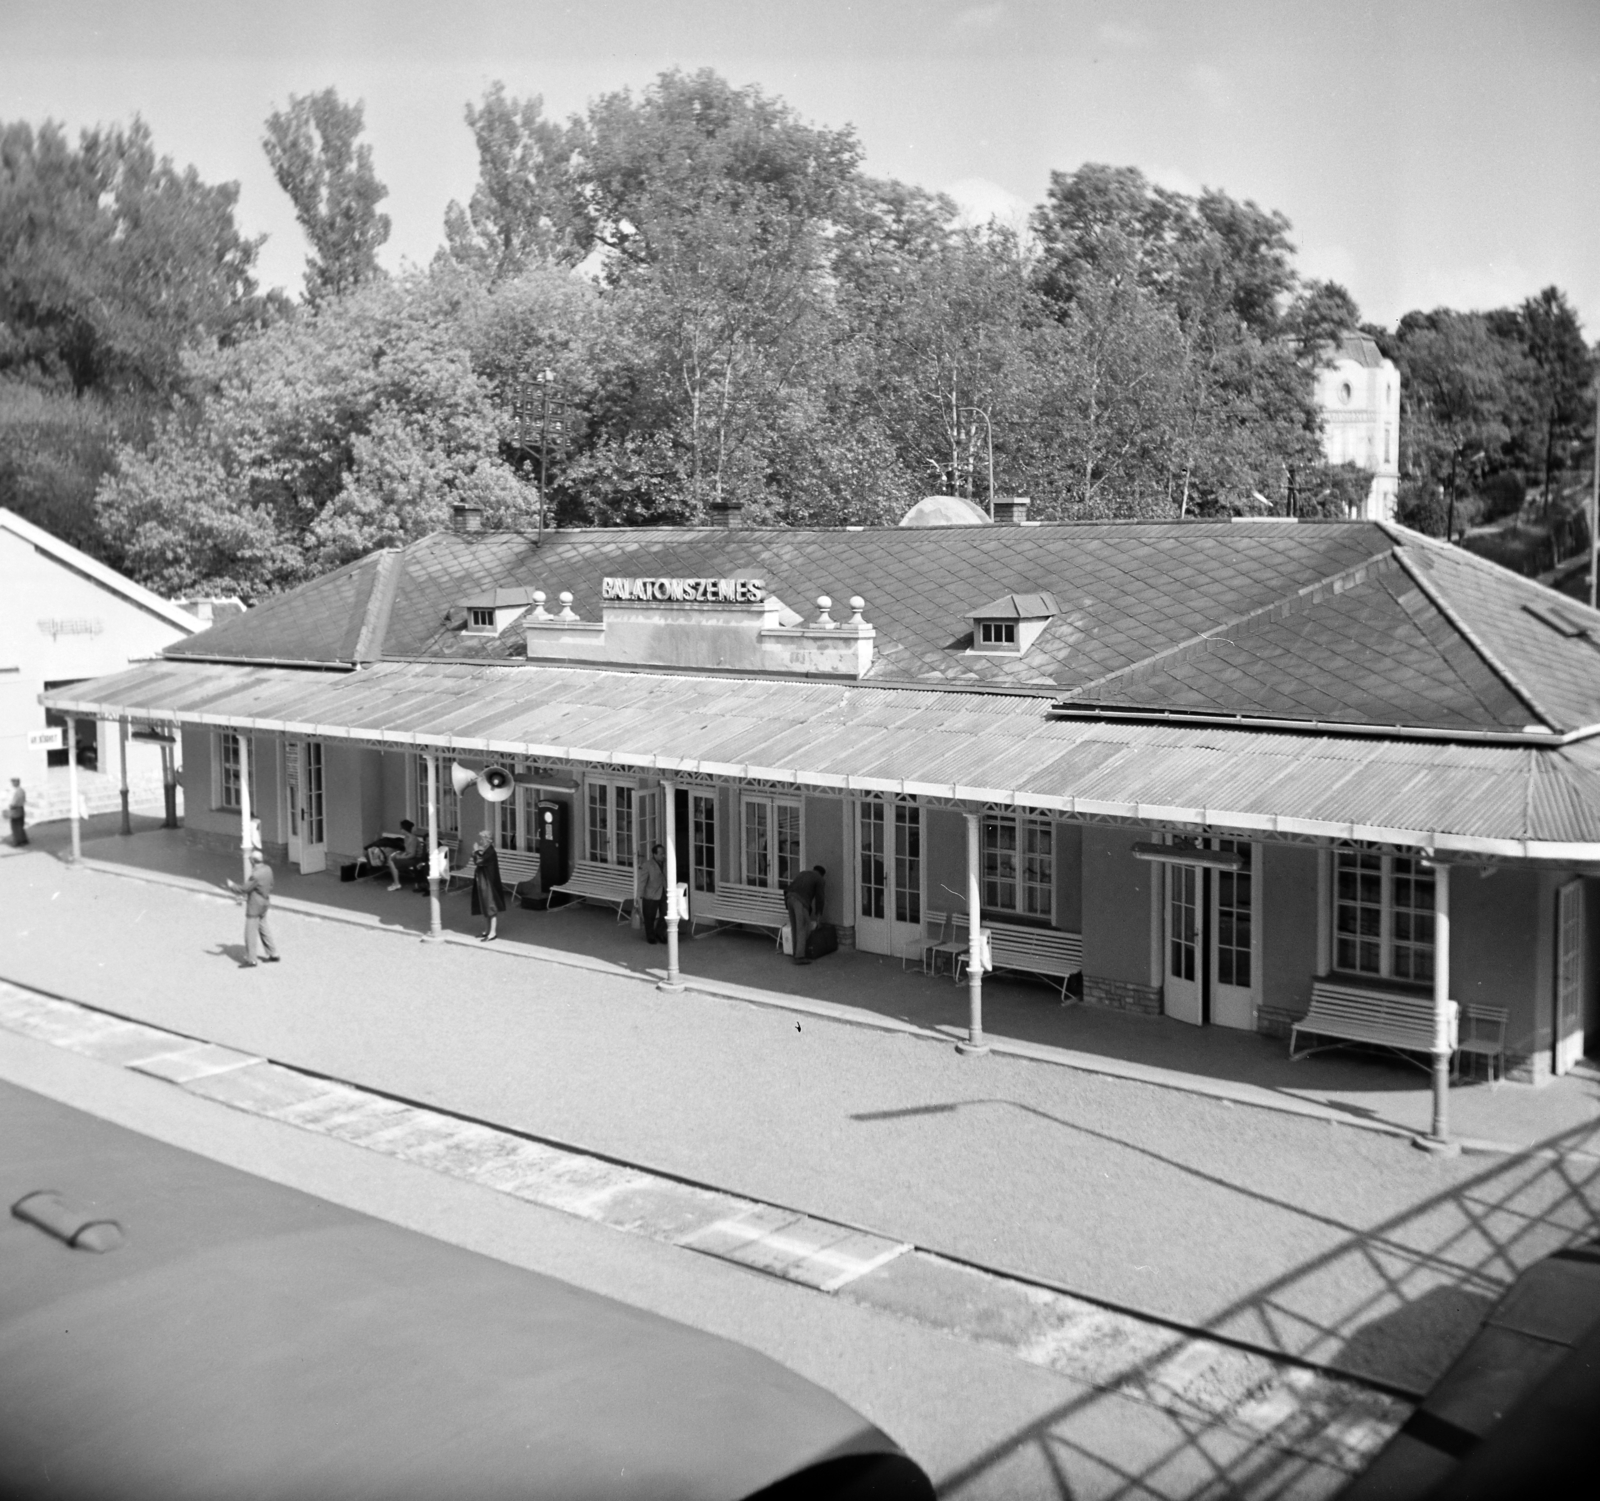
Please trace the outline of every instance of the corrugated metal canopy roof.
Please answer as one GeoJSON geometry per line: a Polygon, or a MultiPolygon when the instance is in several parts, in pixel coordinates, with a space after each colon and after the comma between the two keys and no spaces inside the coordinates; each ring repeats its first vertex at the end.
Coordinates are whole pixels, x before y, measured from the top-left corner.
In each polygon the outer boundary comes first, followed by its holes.
{"type": "Polygon", "coordinates": [[[1051,719],[1041,698],[863,687],[851,684],[697,677],[565,667],[396,662],[342,673],[164,660],[45,696],[60,711],[446,749],[471,755],[610,762],[623,766],[1030,806],[1069,814],[1430,847],[1504,857],[1600,862],[1600,747],[1591,741],[1547,748],[1348,738],[1299,732],[1051,719]]]}

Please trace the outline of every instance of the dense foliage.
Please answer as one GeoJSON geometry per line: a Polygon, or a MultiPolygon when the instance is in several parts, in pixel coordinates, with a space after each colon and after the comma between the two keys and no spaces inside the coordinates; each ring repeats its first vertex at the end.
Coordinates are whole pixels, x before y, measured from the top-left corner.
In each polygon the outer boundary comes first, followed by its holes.
{"type": "MultiPolygon", "coordinates": [[[[1090,164],[1055,174],[1026,234],[964,223],[948,198],[865,174],[855,134],[807,123],[779,99],[706,73],[666,73],[642,93],[610,93],[564,125],[495,84],[465,111],[480,177],[466,203],[450,203],[432,265],[385,276],[376,257],[389,229],[360,107],[325,89],[271,115],[262,142],[310,244],[302,302],[258,297],[251,276],[257,246],[234,227],[235,185],[210,186],[155,155],[146,127],[85,133],[75,147],[55,125],[0,127],[0,498],[161,591],[271,592],[367,551],[444,526],[456,501],[481,505],[491,525],[534,526],[540,511],[567,524],[695,523],[722,506],[769,525],[885,523],[927,493],[1026,493],[1040,518],[1201,515],[1267,509],[1338,515],[1365,492],[1368,475],[1323,463],[1312,371],[1360,314],[1342,287],[1298,279],[1287,219],[1215,189],[1190,197],[1152,184],[1135,169],[1090,164]]],[[[1548,488],[1583,458],[1590,356],[1568,303],[1553,287],[1514,311],[1411,314],[1380,340],[1404,371],[1408,515],[1442,531],[1456,495],[1511,496],[1511,479],[1548,488]]]]}

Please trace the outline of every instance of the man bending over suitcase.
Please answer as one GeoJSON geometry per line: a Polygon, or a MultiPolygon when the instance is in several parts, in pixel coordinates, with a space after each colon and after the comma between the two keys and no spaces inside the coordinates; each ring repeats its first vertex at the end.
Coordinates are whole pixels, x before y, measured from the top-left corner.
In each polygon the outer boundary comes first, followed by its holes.
{"type": "Polygon", "coordinates": [[[809,870],[801,871],[785,890],[784,897],[789,917],[793,944],[793,963],[808,964],[807,947],[811,932],[821,918],[824,909],[825,893],[825,867],[818,865],[809,870]]]}

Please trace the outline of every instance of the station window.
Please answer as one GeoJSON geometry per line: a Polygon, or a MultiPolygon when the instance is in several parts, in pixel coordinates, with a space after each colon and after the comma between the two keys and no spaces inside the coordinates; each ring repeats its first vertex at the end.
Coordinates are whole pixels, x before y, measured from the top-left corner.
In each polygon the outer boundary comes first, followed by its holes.
{"type": "Polygon", "coordinates": [[[748,795],[742,799],[743,838],[743,879],[745,885],[780,890],[793,880],[802,866],[801,833],[801,810],[799,801],[748,795]]]}
{"type": "MultiPolygon", "coordinates": [[[[450,781],[445,757],[439,757],[440,772],[439,781],[438,835],[441,839],[460,836],[459,797],[450,781]]],[[[427,833],[428,801],[428,777],[426,756],[418,755],[414,757],[414,819],[423,835],[427,833]]]]}
{"type": "Polygon", "coordinates": [[[215,791],[214,805],[220,809],[239,810],[241,805],[240,745],[238,736],[232,732],[220,732],[214,738],[215,791]]]}
{"type": "Polygon", "coordinates": [[[1413,857],[1386,855],[1363,851],[1342,850],[1337,853],[1335,888],[1334,967],[1340,971],[1420,983],[1431,983],[1434,975],[1434,874],[1413,857]]]}
{"type": "Polygon", "coordinates": [[[633,834],[634,787],[630,784],[590,781],[586,785],[586,858],[593,862],[631,868],[634,863],[633,834]]]}
{"type": "Polygon", "coordinates": [[[994,650],[1015,650],[1017,645],[1016,622],[1008,620],[1002,621],[981,621],[978,625],[978,644],[982,647],[994,650]]]}
{"type": "Polygon", "coordinates": [[[486,607],[469,607],[467,611],[467,631],[475,633],[495,633],[495,609],[486,607]]]}
{"type": "Polygon", "coordinates": [[[1007,815],[987,815],[982,825],[983,909],[1051,920],[1053,913],[1053,827],[1048,820],[1007,815]]]}

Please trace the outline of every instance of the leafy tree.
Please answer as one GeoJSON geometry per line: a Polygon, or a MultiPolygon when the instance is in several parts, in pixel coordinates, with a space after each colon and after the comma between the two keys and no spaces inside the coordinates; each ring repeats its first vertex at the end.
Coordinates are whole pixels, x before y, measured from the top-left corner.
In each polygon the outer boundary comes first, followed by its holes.
{"type": "Polygon", "coordinates": [[[1442,488],[1430,478],[1411,476],[1401,481],[1396,508],[1396,521],[1428,536],[1443,537],[1449,536],[1450,506],[1442,488]]]}
{"type": "Polygon", "coordinates": [[[500,458],[506,420],[461,339],[482,288],[457,274],[441,272],[380,281],[274,326],[243,347],[218,350],[195,361],[195,377],[208,393],[198,416],[174,416],[147,452],[129,444],[119,450],[117,473],[102,484],[97,502],[103,526],[122,548],[137,577],[166,579],[188,546],[199,578],[255,595],[448,524],[451,504],[462,499],[484,506],[491,525],[529,525],[538,499],[500,458]]]}
{"type": "MultiPolygon", "coordinates": [[[[1320,462],[1305,466],[1297,472],[1293,513],[1299,516],[1344,519],[1360,514],[1370,493],[1373,476],[1371,471],[1349,462],[1335,464],[1320,462]]],[[[1405,524],[1416,525],[1402,517],[1405,524]]]]}
{"type": "Polygon", "coordinates": [[[116,414],[109,402],[92,392],[80,397],[35,383],[0,379],[0,504],[92,555],[104,556],[107,550],[96,521],[93,500],[99,478],[111,464],[117,438],[116,414]]]}
{"type": "Polygon", "coordinates": [[[1594,365],[1583,339],[1578,318],[1562,290],[1552,285],[1524,302],[1518,312],[1523,348],[1535,374],[1529,388],[1541,424],[1544,507],[1550,509],[1554,476],[1568,465],[1570,451],[1583,430],[1590,408],[1589,391],[1594,365]]]}
{"type": "Polygon", "coordinates": [[[361,102],[346,106],[332,87],[307,97],[290,96],[287,109],[269,115],[263,145],[277,181],[290,198],[312,248],[305,275],[307,301],[342,295],[379,275],[377,251],[390,235],[390,219],[376,209],[389,190],[374,175],[370,145],[359,142],[365,113],[361,102]]]}
{"type": "Polygon", "coordinates": [[[859,398],[894,444],[906,473],[924,494],[932,489],[986,499],[988,449],[992,431],[998,488],[1015,490],[1032,428],[1034,396],[1029,344],[1033,307],[1026,262],[1015,236],[1002,229],[950,231],[943,239],[882,267],[872,279],[860,278],[844,308],[845,320],[861,334],[857,364],[863,382],[859,398]]]}
{"type": "Polygon", "coordinates": [[[1509,415],[1512,387],[1520,375],[1517,353],[1492,334],[1484,315],[1437,309],[1430,313],[1408,313],[1399,323],[1391,347],[1401,376],[1409,470],[1429,480],[1432,488],[1422,487],[1431,507],[1433,494],[1443,494],[1446,514],[1440,533],[1452,533],[1462,484],[1468,475],[1494,463],[1510,435],[1509,415]]]}
{"type": "Polygon", "coordinates": [[[582,160],[581,190],[597,241],[614,253],[613,275],[660,258],[707,207],[732,216],[752,211],[782,240],[798,226],[817,226],[832,221],[848,204],[861,150],[851,130],[834,131],[803,123],[789,106],[753,87],[737,89],[709,69],[690,75],[675,70],[664,73],[637,99],[627,90],[602,97],[592,105],[576,141],[582,160]]]}
{"type": "Polygon", "coordinates": [[[1262,338],[1277,332],[1283,301],[1295,287],[1288,219],[1209,188],[1197,199],[1151,184],[1138,169],[1090,163],[1071,173],[1053,172],[1045,203],[1035,210],[1031,224],[1042,248],[1038,276],[1040,292],[1059,310],[1069,306],[1087,277],[1132,277],[1142,289],[1172,306],[1186,324],[1227,312],[1262,338]]]}
{"type": "MultiPolygon", "coordinates": [[[[583,191],[598,242],[609,250],[608,281],[648,353],[632,376],[629,427],[642,423],[682,455],[670,468],[682,474],[689,495],[673,505],[689,515],[724,497],[759,507],[765,504],[773,440],[785,405],[807,385],[825,341],[827,234],[847,204],[858,151],[852,135],[804,125],[785,104],[704,73],[665,73],[638,100],[625,91],[594,103],[582,131],[583,191]]],[[[624,441],[611,452],[661,451],[624,441]]]]}
{"type": "Polygon", "coordinates": [[[454,201],[447,207],[445,225],[448,250],[457,262],[499,282],[544,260],[570,266],[581,260],[590,248],[592,232],[578,197],[573,174],[574,132],[544,118],[542,97],[519,100],[508,97],[498,80],[487,91],[480,106],[466,105],[466,121],[473,133],[479,157],[479,179],[466,209],[454,201]]]}
{"type": "Polygon", "coordinates": [[[1170,508],[1175,461],[1181,457],[1184,344],[1176,318],[1131,277],[1085,276],[1061,322],[1040,331],[1042,417],[1053,439],[1040,444],[1043,475],[1029,487],[1042,495],[1042,514],[1085,516],[1165,514],[1170,508]]]}
{"type": "Polygon", "coordinates": [[[1360,326],[1359,308],[1346,288],[1333,281],[1312,281],[1302,285],[1285,318],[1286,330],[1294,340],[1302,360],[1313,362],[1323,358],[1330,348],[1337,348],[1340,338],[1360,326]]]}
{"type": "Polygon", "coordinates": [[[0,370],[42,383],[68,385],[73,392],[165,399],[180,386],[183,348],[233,337],[262,317],[251,274],[260,241],[242,238],[233,221],[238,184],[207,185],[190,166],[182,171],[156,154],[149,128],[136,117],[131,126],[84,131],[75,149],[59,126],[48,122],[36,132],[24,122],[0,126],[0,370]]]}

